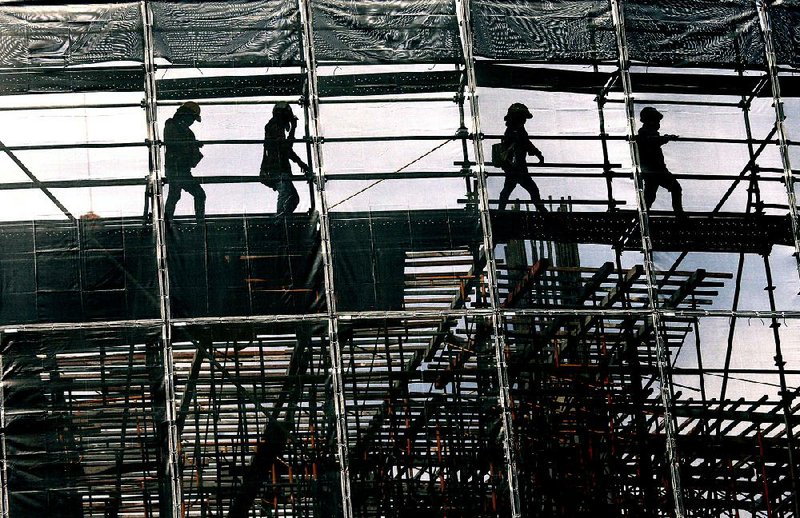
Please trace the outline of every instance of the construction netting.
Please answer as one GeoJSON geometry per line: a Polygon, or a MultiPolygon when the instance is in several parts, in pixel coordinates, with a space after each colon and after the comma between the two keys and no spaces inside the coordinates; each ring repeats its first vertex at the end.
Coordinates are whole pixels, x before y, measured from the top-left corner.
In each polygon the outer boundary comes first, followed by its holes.
{"type": "Polygon", "coordinates": [[[0,2],[0,515],[129,518],[381,517],[628,516],[800,516],[796,448],[800,347],[800,214],[797,209],[800,120],[800,2],[589,0],[243,0],[226,2],[148,0],[104,3],[0,2]]]}
{"type": "MultiPolygon", "coordinates": [[[[155,56],[183,66],[278,66],[302,63],[300,10],[296,3],[279,0],[238,0],[231,2],[173,2],[155,0],[151,2],[155,56]]],[[[461,58],[456,3],[444,0],[353,1],[317,0],[311,2],[314,27],[314,47],[320,61],[357,63],[458,62],[461,58]]],[[[3,29],[0,64],[5,67],[68,66],[143,59],[143,29],[140,2],[96,4],[30,5],[11,2],[0,10],[3,29]]],[[[680,2],[629,1],[624,3],[625,27],[628,34],[630,58],[635,61],[674,65],[731,65],[752,66],[765,63],[756,4],[746,0],[711,1],[695,0],[680,2]]],[[[475,54],[486,58],[588,63],[614,60],[617,52],[610,3],[596,0],[526,1],[478,0],[470,2],[475,54]]],[[[779,62],[796,65],[798,53],[797,18],[800,7],[795,0],[787,0],[770,7],[779,62]]]]}
{"type": "Polygon", "coordinates": [[[513,59],[586,63],[616,59],[616,45],[610,5],[604,1],[566,1],[544,2],[508,1],[471,1],[471,11],[475,33],[475,55],[493,59],[513,59]]]}

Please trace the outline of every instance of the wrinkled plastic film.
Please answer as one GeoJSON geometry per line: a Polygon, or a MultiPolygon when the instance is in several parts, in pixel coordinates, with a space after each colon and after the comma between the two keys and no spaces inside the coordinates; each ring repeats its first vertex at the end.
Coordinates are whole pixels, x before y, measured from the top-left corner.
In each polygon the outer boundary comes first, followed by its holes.
{"type": "Polygon", "coordinates": [[[655,64],[672,65],[692,64],[757,66],[765,62],[763,44],[754,3],[746,0],[728,0],[722,3],[701,0],[689,2],[672,2],[668,4],[654,1],[634,1],[625,3],[625,26],[631,60],[655,64]]]}
{"type": "Polygon", "coordinates": [[[143,52],[142,29],[138,2],[44,7],[40,6],[0,6],[0,25],[4,27],[0,39],[0,67],[31,67],[79,65],[115,61],[141,61],[143,52]]]}
{"type": "Polygon", "coordinates": [[[3,366],[6,459],[8,463],[9,516],[28,516],[51,513],[56,508],[60,516],[77,518],[117,510],[121,513],[141,511],[145,501],[152,501],[158,495],[154,444],[159,431],[159,410],[153,402],[161,366],[152,346],[157,340],[157,329],[140,328],[134,331],[114,331],[15,333],[3,335],[3,366]]]}
{"type": "Polygon", "coordinates": [[[349,2],[341,2],[334,0],[317,0],[312,2],[316,59],[321,63],[332,62],[370,63],[391,62],[457,62],[461,55],[454,3],[447,0],[412,0],[398,1],[360,0],[349,2]]]}
{"type": "Polygon", "coordinates": [[[154,18],[154,52],[156,58],[162,58],[175,65],[201,66],[264,66],[297,64],[301,62],[299,46],[299,13],[295,3],[276,0],[250,1],[237,0],[232,2],[172,2],[150,1],[154,18]]]}
{"type": "Polygon", "coordinates": [[[614,59],[616,53],[609,4],[601,1],[577,1],[533,2],[524,0],[504,1],[479,0],[470,3],[474,34],[474,51],[476,56],[495,59],[519,59],[540,61],[556,59],[565,62],[589,62],[614,59]]]}
{"type": "Polygon", "coordinates": [[[782,65],[787,65],[795,67],[800,64],[800,34],[797,29],[800,24],[800,3],[796,0],[784,0],[783,2],[775,3],[769,7],[770,20],[772,25],[773,39],[777,62],[782,65]]]}

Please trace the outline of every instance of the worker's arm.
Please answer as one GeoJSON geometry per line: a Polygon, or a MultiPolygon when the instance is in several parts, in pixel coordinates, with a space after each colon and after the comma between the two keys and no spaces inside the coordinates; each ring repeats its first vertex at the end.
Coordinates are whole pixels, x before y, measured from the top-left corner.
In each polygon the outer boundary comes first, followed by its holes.
{"type": "Polygon", "coordinates": [[[537,157],[540,163],[544,163],[544,158],[542,152],[529,140],[531,139],[526,139],[527,146],[527,154],[537,157]]]}
{"type": "Polygon", "coordinates": [[[297,123],[296,119],[291,122],[291,123],[286,145],[286,150],[288,158],[299,166],[303,173],[308,176],[310,169],[308,165],[299,157],[293,149],[293,142],[295,139],[295,134],[297,123]]]}

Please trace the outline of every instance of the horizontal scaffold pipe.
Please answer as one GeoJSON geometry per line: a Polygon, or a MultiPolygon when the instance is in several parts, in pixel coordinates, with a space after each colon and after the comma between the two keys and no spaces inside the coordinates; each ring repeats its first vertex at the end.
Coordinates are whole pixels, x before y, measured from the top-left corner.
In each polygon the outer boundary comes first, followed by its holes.
{"type": "Polygon", "coordinates": [[[141,142],[96,143],[76,143],[54,144],[24,145],[12,145],[10,146],[0,145],[0,151],[10,151],[14,152],[19,151],[54,150],[85,149],[125,148],[133,148],[137,147],[146,148],[148,143],[143,139],[141,142]]]}
{"type": "MultiPolygon", "coordinates": [[[[632,178],[632,172],[612,172],[608,173],[601,171],[594,173],[532,172],[528,173],[534,177],[568,177],[572,178],[579,177],[603,177],[610,176],[613,178],[632,178]]],[[[712,181],[725,181],[738,179],[741,176],[735,175],[701,174],[702,173],[673,173],[673,176],[678,179],[712,181]]],[[[557,165],[545,164],[529,164],[529,166],[537,166],[541,168],[554,168],[558,167],[568,169],[581,167],[579,165],[561,164],[557,165]]],[[[776,176],[772,177],[758,176],[758,182],[774,182],[783,183],[784,178],[776,176]]],[[[506,175],[501,172],[487,172],[486,175],[492,177],[501,177],[506,175]]]]}
{"type": "Polygon", "coordinates": [[[320,104],[370,104],[399,103],[415,103],[438,102],[454,102],[457,100],[455,95],[447,97],[443,96],[429,97],[419,97],[426,93],[413,93],[405,95],[413,95],[417,97],[404,97],[395,95],[390,98],[381,97],[371,98],[368,96],[352,97],[320,98],[320,104]]]}
{"type": "MultiPolygon", "coordinates": [[[[575,135],[553,134],[532,134],[528,136],[532,140],[551,140],[574,141],[608,141],[612,140],[617,141],[627,141],[627,135],[596,134],[590,135],[575,135]]],[[[501,140],[505,136],[501,134],[486,134],[482,136],[484,140],[501,140]]]]}
{"type": "MultiPolygon", "coordinates": [[[[578,163],[556,162],[546,162],[542,163],[536,162],[530,162],[526,164],[530,167],[541,168],[567,168],[576,169],[580,168],[593,169],[606,169],[621,168],[623,164],[615,163],[604,164],[602,163],[578,163]]],[[[455,161],[452,165],[461,166],[475,166],[476,162],[455,161]]],[[[485,165],[496,167],[492,162],[484,162],[485,165]]],[[[492,175],[496,173],[486,173],[492,175]]],[[[625,176],[630,176],[626,174],[625,176]]]]}
{"type": "MultiPolygon", "coordinates": [[[[300,101],[290,99],[286,101],[285,96],[279,95],[274,95],[270,96],[266,94],[261,98],[252,98],[230,99],[219,100],[207,99],[203,99],[200,103],[204,106],[246,106],[251,105],[255,106],[264,105],[274,105],[278,101],[293,105],[301,105],[300,101]],[[275,97],[272,99],[266,99],[266,97],[275,97]]],[[[161,99],[156,104],[160,107],[180,107],[186,100],[165,100],[161,99]]],[[[191,96],[187,96],[186,99],[191,99],[191,96]]]]}
{"type": "Polygon", "coordinates": [[[128,186],[147,185],[147,177],[139,178],[109,179],[84,179],[64,180],[42,181],[37,184],[26,182],[0,183],[0,191],[5,190],[38,189],[41,187],[52,189],[77,188],[111,187],[118,186],[128,186]]]}
{"type": "Polygon", "coordinates": [[[325,176],[326,180],[364,180],[387,179],[417,179],[440,178],[461,178],[474,176],[469,170],[461,170],[457,171],[423,172],[392,172],[370,173],[327,173],[325,176]]]}
{"type": "MultiPolygon", "coordinates": [[[[671,140],[678,142],[716,143],[729,144],[778,144],[778,140],[774,139],[769,140],[755,139],[737,139],[706,137],[683,137],[679,136],[671,140]]],[[[556,140],[571,141],[576,140],[580,141],[589,140],[609,140],[624,141],[628,138],[623,135],[563,135],[541,134],[532,134],[528,136],[532,141],[541,140],[556,140]]],[[[484,135],[484,140],[501,140],[504,135],[494,134],[492,135],[484,135]]]]}
{"type": "MultiPolygon", "coordinates": [[[[391,141],[430,141],[467,140],[472,138],[469,134],[458,134],[453,133],[448,135],[419,135],[397,136],[370,136],[348,137],[324,137],[320,140],[324,143],[376,142],[391,141]]],[[[264,139],[216,139],[214,140],[199,140],[198,143],[205,145],[261,145],[265,142],[264,139]]],[[[293,140],[287,140],[287,142],[296,143],[311,143],[311,138],[298,138],[293,140]]],[[[164,144],[161,140],[159,143],[164,144]]]]}
{"type": "MultiPolygon", "coordinates": [[[[742,102],[697,101],[683,100],[644,99],[633,99],[634,104],[661,105],[699,106],[727,107],[742,108],[742,102]]],[[[605,100],[608,103],[613,103],[624,104],[624,99],[619,99],[610,98],[605,100]]]]}
{"type": "MultiPolygon", "coordinates": [[[[739,310],[735,311],[710,309],[705,310],[693,309],[657,309],[656,312],[660,313],[664,318],[679,317],[724,318],[734,317],[751,319],[768,320],[772,318],[781,319],[800,319],[800,311],[778,311],[774,312],[766,311],[739,310]]],[[[500,310],[507,316],[529,316],[533,317],[573,315],[590,315],[603,316],[607,318],[618,318],[628,316],[650,316],[653,312],[645,308],[635,309],[610,309],[600,310],[588,308],[582,309],[567,308],[531,309],[520,309],[500,310]]],[[[711,276],[710,272],[706,275],[711,276]]]]}
{"type": "MultiPolygon", "coordinates": [[[[731,368],[727,369],[717,368],[690,368],[672,367],[673,374],[680,375],[718,374],[748,374],[763,375],[761,374],[773,375],[777,372],[775,368],[769,369],[761,368],[757,369],[753,368],[731,368]]],[[[785,370],[786,375],[800,375],[800,370],[785,370]]],[[[763,380],[744,380],[756,383],[763,383],[763,380]]],[[[765,402],[764,403],[758,402],[760,404],[780,404],[780,402],[771,403],[765,402]]],[[[714,402],[713,405],[719,405],[719,402],[714,402]]]]}
{"type": "Polygon", "coordinates": [[[37,324],[13,324],[0,326],[0,332],[7,334],[28,331],[34,331],[38,332],[47,331],[97,330],[106,330],[118,328],[146,328],[150,327],[157,329],[163,322],[159,319],[140,319],[138,320],[117,320],[82,322],[45,323],[37,324]]]}
{"type": "MultiPolygon", "coordinates": [[[[472,139],[472,135],[466,134],[432,135],[380,136],[343,137],[323,137],[322,143],[346,143],[400,141],[444,141],[451,140],[455,141],[472,139]]],[[[140,142],[92,143],[73,143],[0,146],[0,150],[17,151],[82,149],[121,148],[147,147],[148,142],[144,140],[140,142]]],[[[675,141],[682,142],[715,143],[726,144],[778,144],[777,140],[741,139],[734,139],[695,137],[677,137],[675,141]]],[[[531,140],[589,141],[614,140],[626,140],[625,136],[598,135],[584,136],[566,135],[562,136],[554,135],[532,135],[531,140]]],[[[264,145],[264,139],[217,139],[197,141],[204,145],[264,145]]],[[[500,140],[503,135],[486,135],[484,140],[500,140]]],[[[310,143],[310,139],[303,138],[291,140],[292,143],[310,143]]],[[[603,164],[583,164],[587,167],[603,167],[603,164]]],[[[800,142],[788,141],[788,145],[798,145],[800,142]]],[[[163,141],[158,141],[158,145],[163,145],[163,141]]],[[[542,164],[551,166],[554,164],[542,164]]]]}
{"type": "MultiPolygon", "coordinates": [[[[540,203],[546,204],[563,205],[601,205],[605,206],[611,203],[618,206],[626,205],[628,203],[623,200],[614,200],[610,201],[606,199],[588,199],[566,198],[542,198],[542,200],[536,202],[532,200],[512,199],[507,201],[509,204],[532,205],[536,205],[540,203]]],[[[500,199],[489,199],[489,203],[492,205],[496,205],[500,203],[500,199]]],[[[457,200],[460,202],[466,202],[469,200],[457,200]]]]}
{"type": "Polygon", "coordinates": [[[67,104],[45,105],[0,106],[0,112],[17,111],[39,111],[46,110],[95,109],[107,109],[130,108],[142,108],[141,103],[86,103],[84,104],[67,104]]]}

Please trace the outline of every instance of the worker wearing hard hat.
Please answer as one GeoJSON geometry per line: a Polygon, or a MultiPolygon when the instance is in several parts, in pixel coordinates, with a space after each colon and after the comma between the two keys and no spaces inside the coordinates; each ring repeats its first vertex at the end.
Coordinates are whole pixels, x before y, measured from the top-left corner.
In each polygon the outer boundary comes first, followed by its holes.
{"type": "Polygon", "coordinates": [[[271,118],[265,126],[265,136],[260,174],[261,182],[278,192],[277,209],[277,216],[285,216],[292,213],[299,203],[299,195],[292,182],[290,161],[295,162],[307,177],[310,173],[309,168],[292,149],[298,119],[293,113],[290,105],[285,102],[279,102],[274,105],[271,118]]]}
{"type": "Polygon", "coordinates": [[[672,173],[667,169],[661,147],[668,142],[678,137],[670,134],[660,135],[659,130],[663,114],[651,106],[647,106],[640,111],[640,119],[642,126],[638,131],[636,139],[643,182],[644,196],[646,207],[650,208],[654,201],[659,187],[663,187],[671,193],[673,210],[678,214],[683,214],[682,199],[682,189],[679,183],[672,173]]]}
{"type": "Polygon", "coordinates": [[[202,144],[198,142],[190,127],[195,121],[200,122],[201,118],[200,107],[197,103],[190,101],[182,104],[177,110],[173,117],[166,121],[164,130],[165,160],[165,171],[168,184],[168,194],[165,204],[165,217],[168,221],[173,218],[176,206],[181,196],[182,191],[186,191],[194,198],[195,218],[199,224],[204,220],[206,195],[198,180],[191,176],[191,169],[197,165],[203,157],[200,151],[202,144]]]}
{"type": "Polygon", "coordinates": [[[540,163],[544,162],[543,154],[530,140],[524,126],[527,120],[532,118],[532,114],[523,103],[514,103],[509,107],[505,117],[506,125],[506,130],[501,142],[497,147],[497,153],[493,148],[493,161],[495,165],[502,168],[505,174],[505,182],[499,196],[499,210],[504,210],[510,195],[517,185],[522,186],[530,195],[532,201],[539,212],[548,212],[541,200],[539,189],[528,172],[527,165],[527,155],[536,156],[540,163]]]}

